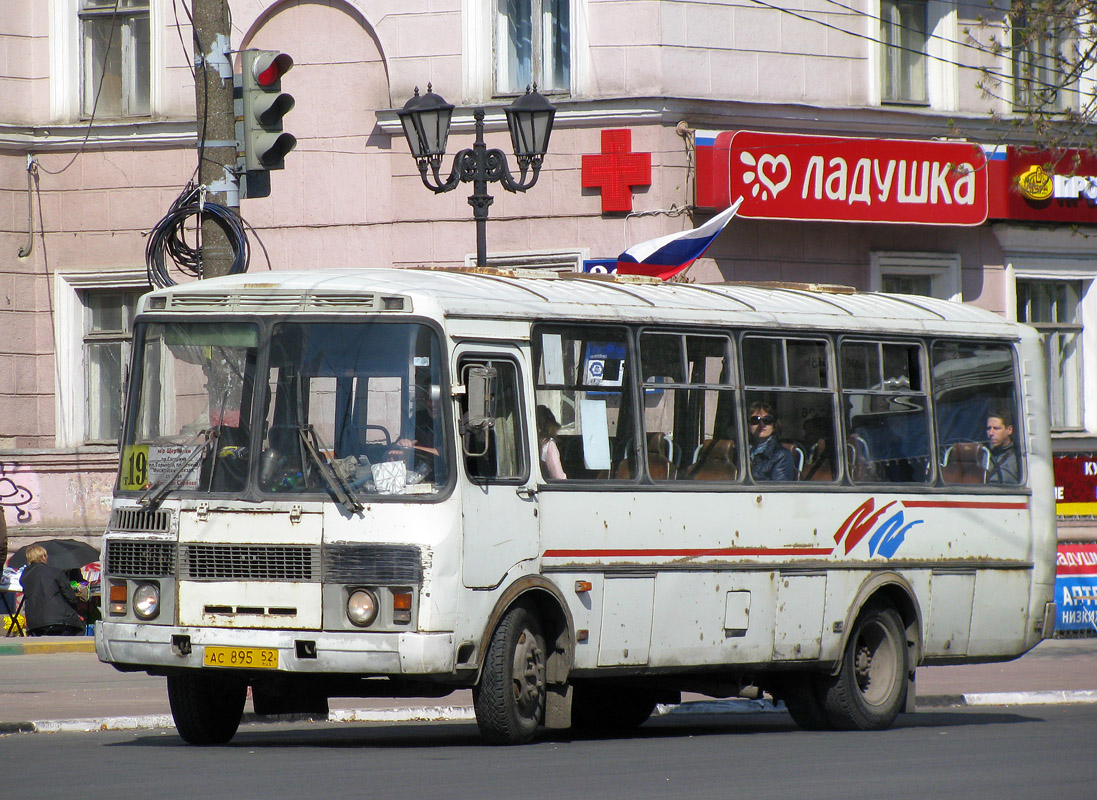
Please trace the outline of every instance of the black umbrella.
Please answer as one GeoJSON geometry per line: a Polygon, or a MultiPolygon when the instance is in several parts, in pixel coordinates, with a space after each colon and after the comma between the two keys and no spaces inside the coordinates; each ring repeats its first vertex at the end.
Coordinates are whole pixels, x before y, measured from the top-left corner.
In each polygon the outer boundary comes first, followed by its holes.
{"type": "Polygon", "coordinates": [[[42,546],[47,551],[47,564],[63,571],[80,568],[87,564],[100,561],[100,554],[97,548],[83,541],[71,539],[54,539],[34,543],[23,547],[14,552],[8,564],[15,570],[27,565],[26,552],[30,547],[37,545],[42,546]]]}

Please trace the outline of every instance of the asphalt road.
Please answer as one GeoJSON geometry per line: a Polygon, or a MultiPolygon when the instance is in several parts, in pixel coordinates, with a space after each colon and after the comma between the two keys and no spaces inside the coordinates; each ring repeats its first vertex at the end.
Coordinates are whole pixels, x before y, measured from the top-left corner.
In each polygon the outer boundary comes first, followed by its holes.
{"type": "Polygon", "coordinates": [[[587,739],[544,732],[533,745],[502,749],[482,744],[473,723],[390,724],[324,723],[248,726],[227,746],[212,748],[187,747],[171,730],[5,736],[0,739],[1,797],[42,800],[88,796],[178,798],[210,797],[253,798],[478,798],[737,798],[927,798],[1092,800],[1097,794],[1097,705],[954,708],[902,716],[894,729],[876,733],[811,733],[799,731],[784,713],[665,717],[647,722],[634,736],[587,739]]]}

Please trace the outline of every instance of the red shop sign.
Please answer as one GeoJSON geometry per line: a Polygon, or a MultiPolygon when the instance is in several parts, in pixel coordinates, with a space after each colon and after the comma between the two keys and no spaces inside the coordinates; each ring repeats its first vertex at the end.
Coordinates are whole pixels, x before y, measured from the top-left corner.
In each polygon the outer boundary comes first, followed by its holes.
{"type": "Polygon", "coordinates": [[[992,218],[1054,222],[1097,223],[1097,157],[1088,151],[1069,149],[1052,151],[1009,147],[1004,158],[993,159],[990,164],[992,186],[991,213],[992,218]]]}
{"type": "Polygon", "coordinates": [[[966,226],[982,225],[988,214],[986,157],[981,147],[974,144],[907,140],[886,140],[737,131],[721,133],[716,137],[713,157],[707,163],[718,169],[726,163],[729,199],[745,197],[737,215],[750,218],[966,226]]]}

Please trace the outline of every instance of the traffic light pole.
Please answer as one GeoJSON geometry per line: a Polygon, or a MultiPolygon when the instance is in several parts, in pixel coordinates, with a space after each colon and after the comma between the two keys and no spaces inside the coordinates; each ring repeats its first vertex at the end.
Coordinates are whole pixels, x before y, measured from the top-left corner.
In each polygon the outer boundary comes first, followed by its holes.
{"type": "MultiPolygon", "coordinates": [[[[234,171],[237,160],[237,151],[230,42],[229,0],[192,0],[197,128],[197,146],[200,160],[199,181],[208,188],[205,200],[235,209],[239,209],[239,193],[234,171]]],[[[234,258],[227,234],[214,219],[207,217],[203,222],[201,230],[203,277],[228,275],[234,258]]]]}

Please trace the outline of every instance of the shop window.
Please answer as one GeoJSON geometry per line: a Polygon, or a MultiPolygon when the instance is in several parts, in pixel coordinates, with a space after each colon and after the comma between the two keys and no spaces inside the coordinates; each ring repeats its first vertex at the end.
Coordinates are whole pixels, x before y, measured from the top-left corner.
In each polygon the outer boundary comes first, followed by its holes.
{"type": "Polygon", "coordinates": [[[1034,326],[1040,333],[1048,368],[1049,410],[1053,429],[1080,429],[1083,424],[1083,369],[1081,303],[1084,292],[1083,282],[1078,280],[1019,280],[1016,287],[1018,320],[1034,326]]]}
{"type": "Polygon", "coordinates": [[[886,103],[904,103],[924,105],[928,102],[927,87],[927,4],[918,0],[880,0],[880,38],[883,51],[881,61],[881,100],[886,103]]]}
{"type": "Polygon", "coordinates": [[[898,294],[918,295],[956,301],[961,301],[960,279],[961,263],[958,255],[947,254],[889,252],[873,252],[870,261],[870,285],[872,290],[898,294]]]}
{"type": "Polygon", "coordinates": [[[149,115],[150,111],[150,12],[148,0],[81,0],[79,14],[82,62],[81,67],[81,113],[86,117],[104,118],[149,115]]]}
{"type": "Polygon", "coordinates": [[[1076,5],[1056,1],[1051,3],[1041,2],[1038,6],[1030,2],[1016,3],[1011,14],[1012,62],[1014,85],[1014,109],[1024,111],[1062,111],[1076,103],[1075,98],[1078,65],[1071,62],[1081,57],[1068,55],[1077,22],[1072,9],[1077,9],[1076,5]]]}
{"type": "Polygon", "coordinates": [[[495,93],[500,94],[513,94],[523,92],[527,86],[535,85],[544,94],[570,91],[571,77],[571,0],[496,0],[495,52],[495,93]]]}

